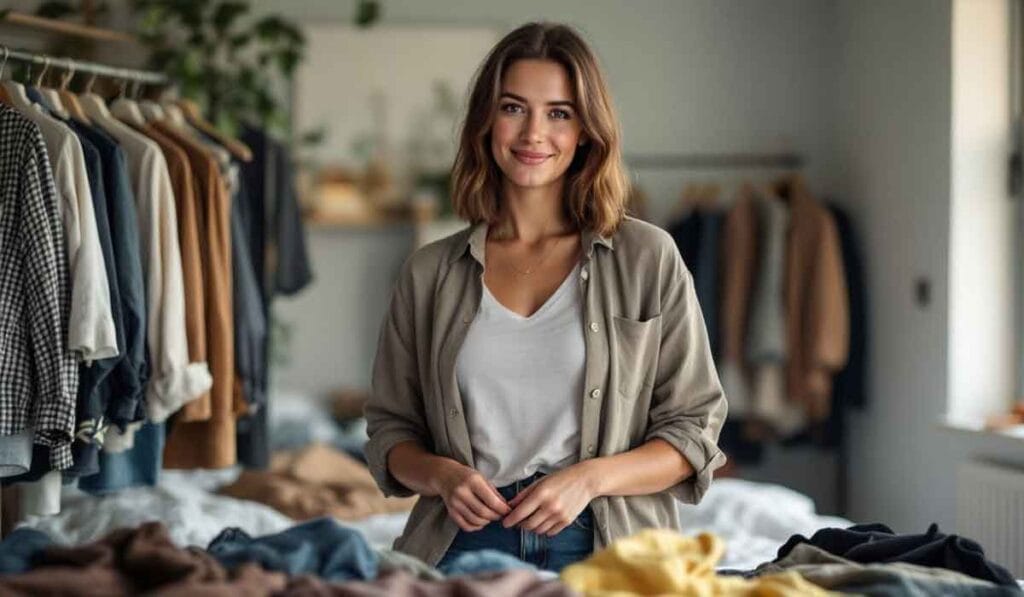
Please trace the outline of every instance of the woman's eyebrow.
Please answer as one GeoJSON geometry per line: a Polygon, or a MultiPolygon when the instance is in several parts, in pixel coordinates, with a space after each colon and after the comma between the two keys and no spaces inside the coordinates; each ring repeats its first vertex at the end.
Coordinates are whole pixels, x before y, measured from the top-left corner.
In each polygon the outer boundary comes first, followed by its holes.
{"type": "MultiPolygon", "coordinates": [[[[574,108],[576,107],[573,102],[566,100],[561,100],[557,101],[553,101],[547,102],[547,105],[552,106],[568,106],[574,108]]],[[[515,100],[519,101],[525,104],[529,103],[524,97],[511,93],[507,92],[503,92],[500,97],[508,97],[515,100]]]]}

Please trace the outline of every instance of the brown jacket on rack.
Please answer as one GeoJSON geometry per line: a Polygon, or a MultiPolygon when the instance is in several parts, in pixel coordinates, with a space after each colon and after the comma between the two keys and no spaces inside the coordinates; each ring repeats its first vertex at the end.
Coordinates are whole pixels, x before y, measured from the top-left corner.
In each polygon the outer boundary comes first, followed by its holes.
{"type": "MultiPolygon", "coordinates": [[[[784,290],[786,310],[786,390],[788,398],[802,404],[811,420],[821,421],[830,413],[832,376],[846,364],[849,346],[849,310],[845,275],[836,224],[828,210],[811,196],[799,178],[793,178],[789,195],[790,225],[787,236],[784,290]]],[[[724,362],[740,366],[746,372],[745,350],[751,294],[757,274],[756,268],[759,239],[758,218],[754,200],[749,194],[743,194],[729,210],[725,224],[722,323],[724,362]]]]}
{"type": "Polygon", "coordinates": [[[202,405],[186,405],[169,430],[164,455],[164,467],[169,468],[221,468],[234,465],[237,460],[235,429],[236,406],[234,398],[235,377],[230,224],[230,197],[215,159],[203,145],[169,125],[158,121],[153,126],[180,146],[187,155],[192,169],[198,209],[197,213],[206,297],[206,331],[209,367],[214,380],[210,395],[209,417],[205,418],[202,405]]]}
{"type": "Polygon", "coordinates": [[[725,222],[723,257],[724,271],[722,277],[722,340],[723,358],[725,362],[745,366],[745,343],[751,295],[756,273],[758,234],[758,217],[753,198],[750,194],[743,194],[729,210],[725,222]]]}
{"type": "Polygon", "coordinates": [[[811,419],[818,422],[829,416],[831,405],[832,376],[846,365],[849,348],[849,308],[846,280],[837,228],[832,215],[822,204],[812,198],[800,180],[791,181],[790,204],[790,226],[787,248],[785,289],[787,342],[786,382],[789,398],[804,404],[811,419]]]}

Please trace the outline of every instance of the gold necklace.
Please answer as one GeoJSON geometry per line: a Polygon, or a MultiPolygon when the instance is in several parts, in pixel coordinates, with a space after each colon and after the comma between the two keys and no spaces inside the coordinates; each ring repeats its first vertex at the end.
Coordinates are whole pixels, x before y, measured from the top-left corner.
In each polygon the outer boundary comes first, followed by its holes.
{"type": "Polygon", "coordinates": [[[521,270],[514,265],[513,265],[511,261],[506,261],[505,265],[509,268],[516,274],[520,276],[528,276],[535,272],[543,263],[550,254],[554,247],[565,237],[560,237],[551,243],[547,249],[542,255],[540,260],[531,267],[524,270],[521,270]]]}

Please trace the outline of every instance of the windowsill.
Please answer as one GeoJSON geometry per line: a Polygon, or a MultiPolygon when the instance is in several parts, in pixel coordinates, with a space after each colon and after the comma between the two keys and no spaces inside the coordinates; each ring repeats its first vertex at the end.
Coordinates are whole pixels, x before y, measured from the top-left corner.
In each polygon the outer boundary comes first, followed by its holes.
{"type": "Polygon", "coordinates": [[[982,421],[957,420],[945,419],[939,422],[939,427],[946,430],[970,435],[976,437],[999,438],[1006,439],[1024,444],[1024,425],[1019,425],[1002,430],[998,430],[986,429],[982,421]]]}

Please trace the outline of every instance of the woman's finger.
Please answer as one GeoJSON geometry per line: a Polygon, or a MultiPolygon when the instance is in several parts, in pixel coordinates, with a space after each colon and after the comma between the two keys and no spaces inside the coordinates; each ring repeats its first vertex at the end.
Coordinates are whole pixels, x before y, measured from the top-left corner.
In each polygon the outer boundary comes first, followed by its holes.
{"type": "Polygon", "coordinates": [[[523,496],[517,503],[513,510],[509,515],[505,517],[504,523],[506,527],[520,525],[527,518],[542,507],[546,496],[541,490],[533,488],[540,486],[536,484],[523,491],[515,497],[523,496]]]}
{"type": "Polygon", "coordinates": [[[514,508],[520,504],[538,485],[538,483],[534,483],[521,491],[517,494],[508,502],[510,507],[514,508]]]}
{"type": "Polygon", "coordinates": [[[534,532],[539,535],[545,535],[552,536],[551,531],[562,524],[559,518],[555,516],[551,516],[539,525],[534,532]]]}
{"type": "Polygon", "coordinates": [[[449,510],[449,515],[461,530],[468,532],[474,531],[473,525],[469,524],[457,511],[449,510]]]}
{"type": "Polygon", "coordinates": [[[567,523],[562,523],[555,526],[547,531],[547,535],[550,537],[553,537],[557,535],[567,528],[571,523],[571,522],[567,523]]]}
{"type": "Polygon", "coordinates": [[[550,512],[543,509],[538,509],[523,522],[518,526],[521,528],[528,531],[535,532],[538,527],[548,520],[551,515],[550,512]]]}
{"type": "Polygon", "coordinates": [[[502,515],[490,508],[486,502],[482,500],[477,493],[472,493],[463,501],[476,515],[486,519],[489,521],[495,521],[500,519],[502,515]]]}
{"type": "Polygon", "coordinates": [[[453,505],[456,510],[466,521],[475,526],[486,526],[490,522],[486,519],[476,514],[467,504],[461,502],[457,502],[453,505]]]}
{"type": "MultiPolygon", "coordinates": [[[[500,517],[508,513],[511,509],[509,505],[496,489],[486,480],[480,477],[478,483],[474,485],[474,492],[483,502],[488,508],[500,517]]],[[[496,518],[491,520],[498,520],[496,518]]]]}

